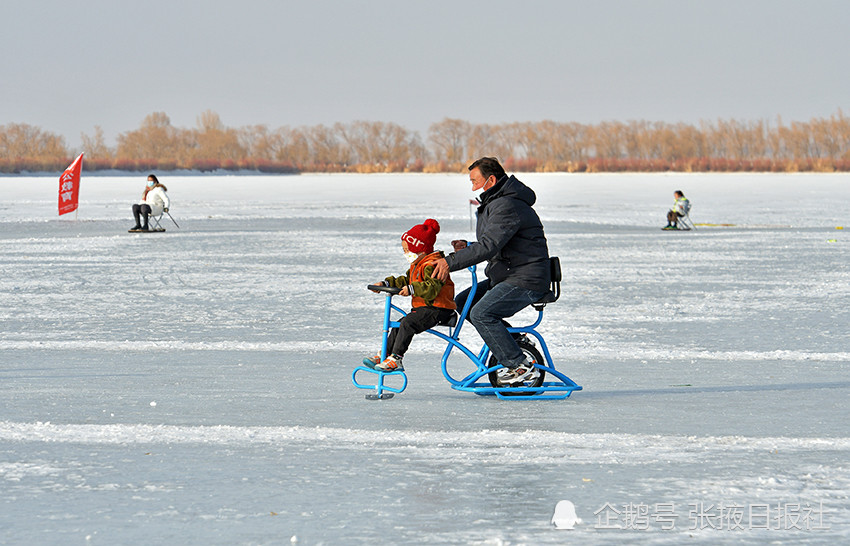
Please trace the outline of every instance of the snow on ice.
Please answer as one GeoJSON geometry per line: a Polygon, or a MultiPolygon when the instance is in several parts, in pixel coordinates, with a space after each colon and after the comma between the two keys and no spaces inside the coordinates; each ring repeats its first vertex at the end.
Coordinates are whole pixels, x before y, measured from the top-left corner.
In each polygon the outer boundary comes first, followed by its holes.
{"type": "MultiPolygon", "coordinates": [[[[140,196],[145,177],[87,177],[83,173],[78,216],[56,217],[56,178],[0,177],[0,347],[0,544],[132,543],[297,544],[513,544],[840,543],[850,540],[850,428],[847,417],[850,382],[850,240],[847,235],[850,189],[845,175],[518,175],[535,190],[552,253],[560,256],[565,274],[562,299],[547,308],[541,328],[558,367],[585,389],[562,401],[502,400],[453,391],[438,370],[442,345],[435,337],[417,336],[405,361],[410,381],[406,391],[389,401],[367,401],[350,380],[353,367],[378,347],[382,298],[366,291],[365,284],[406,270],[398,239],[403,231],[431,216],[443,224],[437,246],[446,250],[454,238],[471,238],[468,182],[464,175],[163,176],[180,229],[165,219],[166,234],[129,234],[131,205],[140,196]],[[691,199],[696,232],[661,232],[676,188],[691,199]],[[574,529],[555,529],[552,516],[560,500],[575,505],[574,529]]],[[[467,272],[456,272],[459,289],[469,284],[467,272]]]]}

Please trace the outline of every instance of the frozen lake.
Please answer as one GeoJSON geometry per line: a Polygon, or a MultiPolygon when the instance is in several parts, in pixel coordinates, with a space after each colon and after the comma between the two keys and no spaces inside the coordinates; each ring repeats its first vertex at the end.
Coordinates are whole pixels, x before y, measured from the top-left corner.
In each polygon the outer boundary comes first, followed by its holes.
{"type": "MultiPolygon", "coordinates": [[[[58,178],[0,177],[0,467],[0,544],[415,544],[718,544],[833,544],[850,542],[850,268],[850,186],[847,175],[517,175],[535,190],[552,254],[560,256],[565,275],[561,300],[547,308],[541,328],[558,367],[585,389],[562,401],[503,401],[452,390],[438,369],[443,344],[429,336],[417,336],[405,360],[410,384],[405,392],[388,401],[367,401],[350,380],[352,368],[379,348],[383,298],[365,291],[365,284],[406,270],[398,239],[403,231],[431,216],[443,225],[436,247],[449,250],[451,239],[472,237],[466,175],[162,176],[179,229],[166,218],[164,234],[129,234],[131,206],[141,195],[145,177],[87,177],[83,175],[79,215],[56,216],[58,178]],[[676,188],[691,199],[696,232],[662,232],[676,188]],[[572,500],[582,521],[572,531],[556,530],[549,523],[559,500],[572,500]]],[[[453,274],[460,290],[470,282],[466,271],[453,274]]]]}

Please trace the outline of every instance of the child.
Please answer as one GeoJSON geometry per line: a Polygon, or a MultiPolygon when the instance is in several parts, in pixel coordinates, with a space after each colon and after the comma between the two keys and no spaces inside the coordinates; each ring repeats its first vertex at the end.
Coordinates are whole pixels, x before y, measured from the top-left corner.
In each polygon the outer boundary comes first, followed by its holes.
{"type": "Polygon", "coordinates": [[[444,257],[443,253],[433,249],[440,228],[438,221],[428,218],[424,223],[413,227],[401,236],[402,248],[406,257],[410,263],[410,268],[405,276],[395,277],[388,277],[383,281],[375,284],[386,286],[401,288],[400,296],[412,296],[412,310],[399,320],[399,328],[393,328],[387,338],[387,357],[382,363],[379,355],[364,359],[363,363],[371,368],[384,372],[403,371],[402,359],[414,336],[450,319],[455,314],[454,291],[453,283],[450,278],[444,283],[431,276],[436,261],[444,257]]]}

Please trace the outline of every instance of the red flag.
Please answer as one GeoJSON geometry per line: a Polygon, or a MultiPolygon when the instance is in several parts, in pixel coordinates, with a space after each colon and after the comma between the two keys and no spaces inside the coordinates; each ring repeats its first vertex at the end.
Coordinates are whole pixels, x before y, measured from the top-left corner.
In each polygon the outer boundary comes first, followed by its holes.
{"type": "Polygon", "coordinates": [[[62,174],[59,180],[58,214],[61,215],[74,211],[78,208],[78,201],[83,152],[81,153],[62,174]]]}
{"type": "Polygon", "coordinates": [[[469,202],[470,205],[479,206],[480,206],[481,203],[476,199],[470,199],[469,202]]]}

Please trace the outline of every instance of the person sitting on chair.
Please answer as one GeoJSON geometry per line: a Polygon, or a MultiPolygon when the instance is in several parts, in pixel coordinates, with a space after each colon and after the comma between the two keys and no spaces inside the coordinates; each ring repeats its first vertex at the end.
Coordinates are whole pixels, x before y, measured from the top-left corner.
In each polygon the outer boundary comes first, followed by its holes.
{"type": "Polygon", "coordinates": [[[159,216],[164,212],[168,212],[170,205],[170,200],[167,194],[167,188],[162,184],[158,180],[154,174],[150,174],[147,179],[147,184],[143,194],[142,200],[138,203],[133,205],[132,210],[135,220],[135,226],[128,231],[133,232],[142,232],[149,231],[149,215],[159,216]]]}
{"type": "Polygon", "coordinates": [[[678,229],[678,219],[687,216],[690,208],[689,200],[686,198],[681,190],[676,190],[674,193],[675,202],[667,214],[667,225],[662,229],[669,230],[673,230],[678,229]]]}
{"type": "Polygon", "coordinates": [[[412,296],[412,310],[400,319],[398,328],[393,328],[387,338],[387,358],[381,361],[380,354],[363,360],[364,365],[382,372],[403,371],[403,357],[414,336],[440,324],[446,324],[455,314],[454,285],[450,278],[439,280],[432,276],[436,260],[444,258],[444,253],[433,250],[437,234],[440,230],[439,223],[433,219],[427,219],[423,224],[417,225],[405,232],[401,237],[402,251],[411,265],[405,276],[389,277],[375,285],[400,288],[399,296],[412,296]]]}

